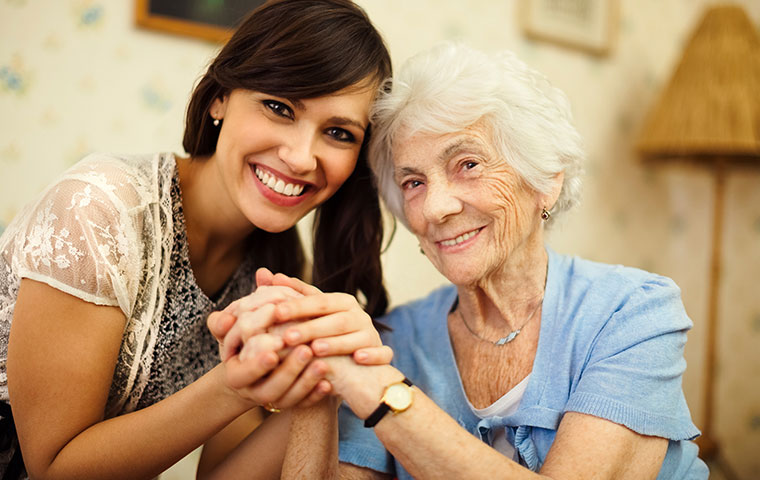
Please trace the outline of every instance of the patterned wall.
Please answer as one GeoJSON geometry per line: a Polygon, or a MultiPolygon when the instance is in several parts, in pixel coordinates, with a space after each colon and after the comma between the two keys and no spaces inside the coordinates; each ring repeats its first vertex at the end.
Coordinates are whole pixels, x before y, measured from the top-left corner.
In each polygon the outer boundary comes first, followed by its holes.
{"type": "MultiPolygon", "coordinates": [[[[602,261],[636,266],[672,277],[682,288],[685,305],[696,326],[689,337],[685,391],[696,420],[702,418],[701,397],[712,209],[712,176],[708,170],[685,165],[653,166],[640,163],[632,147],[647,110],[670,75],[684,43],[709,0],[621,0],[621,17],[615,49],[610,57],[599,58],[546,43],[529,41],[522,36],[516,17],[516,0],[359,0],[384,34],[397,65],[414,53],[445,39],[460,39],[486,51],[509,47],[568,94],[589,153],[588,173],[583,205],[552,233],[549,241],[556,250],[602,261]]],[[[135,29],[131,2],[114,0],[0,0],[0,232],[24,204],[64,169],[89,152],[98,150],[133,152],[172,150],[180,152],[183,111],[190,90],[217,47],[208,43],[135,29]]],[[[727,458],[740,479],[760,477],[760,352],[760,301],[757,278],[760,271],[760,169],[732,169],[726,185],[725,220],[718,349],[719,354],[716,429],[727,458]]],[[[395,304],[423,294],[444,281],[418,252],[416,241],[401,227],[385,258],[387,284],[395,304]]],[[[760,1],[742,0],[743,5],[756,25],[760,25],[760,1]]]]}

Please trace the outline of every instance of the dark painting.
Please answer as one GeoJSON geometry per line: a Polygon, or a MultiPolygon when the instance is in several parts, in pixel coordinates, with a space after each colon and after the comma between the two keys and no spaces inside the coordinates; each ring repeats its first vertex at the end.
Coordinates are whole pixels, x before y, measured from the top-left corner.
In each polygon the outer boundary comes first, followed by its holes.
{"type": "Polygon", "coordinates": [[[264,3],[264,0],[149,0],[149,10],[151,14],[218,26],[225,28],[235,28],[248,13],[258,6],[264,3]]]}
{"type": "Polygon", "coordinates": [[[136,0],[136,22],[138,26],[159,31],[195,37],[218,42],[225,41],[245,17],[253,10],[265,2],[265,0],[136,0]]]}

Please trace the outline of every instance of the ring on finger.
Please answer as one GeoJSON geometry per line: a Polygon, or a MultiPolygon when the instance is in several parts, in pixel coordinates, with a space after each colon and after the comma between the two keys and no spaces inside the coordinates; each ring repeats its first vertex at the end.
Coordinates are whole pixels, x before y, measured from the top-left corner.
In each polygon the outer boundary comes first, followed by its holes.
{"type": "Polygon", "coordinates": [[[270,402],[264,405],[263,404],[263,408],[271,413],[280,413],[281,411],[282,410],[276,407],[270,402]]]}

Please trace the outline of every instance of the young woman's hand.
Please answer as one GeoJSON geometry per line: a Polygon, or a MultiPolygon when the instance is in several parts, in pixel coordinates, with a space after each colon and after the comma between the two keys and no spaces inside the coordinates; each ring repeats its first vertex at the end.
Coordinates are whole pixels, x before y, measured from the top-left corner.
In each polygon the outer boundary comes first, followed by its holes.
{"type": "Polygon", "coordinates": [[[214,312],[207,318],[207,326],[220,344],[220,357],[224,361],[240,351],[247,340],[255,335],[266,332],[274,324],[271,312],[272,306],[288,299],[304,295],[286,286],[272,286],[271,281],[273,274],[265,268],[260,268],[256,273],[256,282],[258,286],[254,292],[233,302],[220,312],[214,312]]]}
{"type": "Polygon", "coordinates": [[[313,353],[307,345],[300,345],[293,348],[286,348],[280,336],[267,333],[260,333],[247,339],[239,352],[228,357],[224,362],[228,386],[232,388],[240,395],[258,405],[281,409],[297,406],[306,407],[316,403],[330,393],[332,387],[324,378],[328,367],[322,362],[313,362],[313,353]]]}
{"type": "Polygon", "coordinates": [[[370,317],[353,296],[343,293],[324,293],[315,287],[295,278],[278,273],[271,278],[272,286],[288,287],[302,296],[293,296],[273,305],[275,319],[279,323],[289,325],[282,334],[286,345],[291,346],[309,343],[315,356],[320,357],[343,355],[352,355],[357,363],[367,365],[381,365],[390,363],[394,353],[391,348],[383,345],[370,317]]]}

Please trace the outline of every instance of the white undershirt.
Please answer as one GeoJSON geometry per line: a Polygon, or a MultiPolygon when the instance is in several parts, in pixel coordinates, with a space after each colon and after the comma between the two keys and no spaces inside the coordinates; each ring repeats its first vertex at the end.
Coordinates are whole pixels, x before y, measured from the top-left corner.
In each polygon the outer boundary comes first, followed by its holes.
{"type": "MultiPolygon", "coordinates": [[[[503,417],[513,414],[518,408],[528,384],[530,373],[526,377],[504,395],[490,405],[481,409],[475,408],[468,400],[468,404],[475,415],[482,419],[495,416],[499,416],[503,417]]],[[[515,460],[516,452],[514,446],[509,443],[506,438],[506,428],[501,428],[494,432],[492,447],[509,458],[515,460]]]]}

